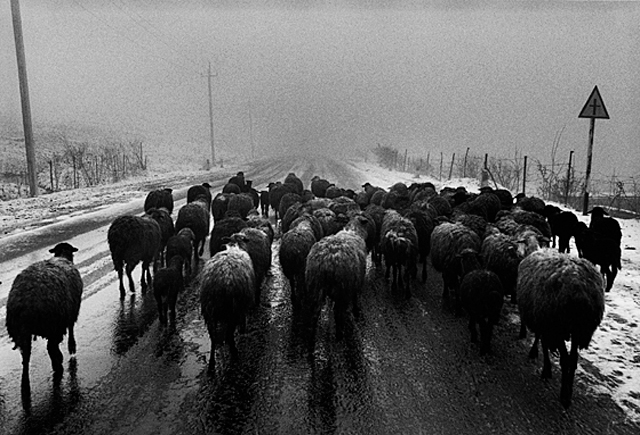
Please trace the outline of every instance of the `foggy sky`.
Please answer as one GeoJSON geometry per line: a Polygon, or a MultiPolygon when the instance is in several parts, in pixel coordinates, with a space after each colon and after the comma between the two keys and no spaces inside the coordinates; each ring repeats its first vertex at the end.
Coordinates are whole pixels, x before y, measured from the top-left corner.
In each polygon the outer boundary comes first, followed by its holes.
{"type": "MultiPolygon", "coordinates": [[[[94,125],[178,145],[184,141],[202,145],[203,155],[208,157],[209,135],[206,64],[212,62],[215,140],[220,153],[250,155],[250,112],[257,155],[279,152],[321,152],[333,155],[349,155],[349,150],[372,148],[377,142],[407,150],[414,155],[463,153],[468,146],[472,153],[512,158],[515,150],[546,163],[557,133],[563,129],[557,159],[565,162],[570,150],[575,150],[577,170],[585,171],[589,121],[577,116],[596,84],[612,119],[596,121],[593,169],[594,176],[640,175],[640,118],[637,113],[640,102],[640,5],[636,3],[551,2],[483,3],[469,8],[465,2],[442,2],[425,7],[398,2],[305,2],[244,3],[240,8],[229,2],[216,2],[23,0],[21,4],[33,117],[36,124],[94,125]]],[[[0,13],[0,115],[20,121],[19,95],[9,2],[3,2],[0,13]]]]}

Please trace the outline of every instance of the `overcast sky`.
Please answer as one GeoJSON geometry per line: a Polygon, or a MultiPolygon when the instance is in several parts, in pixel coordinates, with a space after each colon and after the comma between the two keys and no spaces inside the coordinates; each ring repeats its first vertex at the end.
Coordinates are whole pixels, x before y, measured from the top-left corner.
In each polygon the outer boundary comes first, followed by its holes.
{"type": "MultiPolygon", "coordinates": [[[[442,2],[408,7],[406,2],[241,2],[189,1],[23,0],[21,4],[33,117],[36,124],[94,125],[166,140],[179,145],[181,141],[200,143],[207,154],[209,134],[206,70],[209,60],[212,64],[216,147],[228,151],[250,154],[250,118],[258,155],[277,150],[336,153],[388,144],[416,155],[463,153],[468,146],[472,153],[511,157],[516,150],[547,163],[554,138],[564,128],[557,158],[566,162],[570,150],[575,150],[578,171],[585,168],[589,121],[577,117],[596,84],[612,119],[596,121],[593,168],[594,176],[640,175],[640,2],[613,3],[575,2],[442,2]]],[[[0,5],[0,115],[20,120],[19,95],[9,1],[0,5]]]]}

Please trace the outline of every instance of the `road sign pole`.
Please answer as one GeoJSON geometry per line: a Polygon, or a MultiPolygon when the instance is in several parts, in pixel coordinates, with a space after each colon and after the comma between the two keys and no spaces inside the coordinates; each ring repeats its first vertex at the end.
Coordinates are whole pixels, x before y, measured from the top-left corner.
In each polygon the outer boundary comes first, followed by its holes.
{"type": "Polygon", "coordinates": [[[587,164],[585,178],[583,196],[583,215],[587,215],[589,203],[588,199],[589,191],[589,184],[591,172],[592,162],[593,145],[595,122],[595,118],[591,118],[590,123],[589,138],[587,156],[587,164]]]}

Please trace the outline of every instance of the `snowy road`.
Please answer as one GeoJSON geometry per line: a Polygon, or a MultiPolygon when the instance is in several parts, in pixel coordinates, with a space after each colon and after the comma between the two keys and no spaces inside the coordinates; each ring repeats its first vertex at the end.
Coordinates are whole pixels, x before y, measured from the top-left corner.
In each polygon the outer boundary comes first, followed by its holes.
{"type": "MultiPolygon", "coordinates": [[[[78,222],[39,229],[35,237],[23,233],[2,263],[0,295],[0,323],[4,324],[5,297],[15,274],[31,262],[47,257],[50,242],[62,237],[80,248],[76,261],[86,286],[76,333],[78,348],[76,361],[70,361],[65,348],[65,373],[59,388],[53,387],[49,360],[42,339],[35,343],[31,366],[32,414],[26,417],[20,404],[20,355],[13,350],[4,328],[0,328],[0,434],[56,434],[330,433],[549,434],[638,434],[640,430],[606,392],[597,393],[598,369],[592,366],[584,368],[591,376],[577,376],[572,407],[565,411],[559,403],[559,368],[554,364],[555,377],[549,381],[539,379],[540,363],[527,360],[527,342],[517,340],[517,326],[510,321],[515,309],[509,306],[495,334],[492,356],[480,357],[476,346],[470,344],[465,320],[454,316],[441,302],[441,276],[430,267],[427,285],[412,283],[413,298],[407,301],[392,292],[382,278],[382,271],[370,266],[362,301],[362,314],[352,339],[335,343],[331,318],[324,312],[313,357],[308,356],[290,314],[289,289],[278,268],[276,241],[272,274],[264,288],[261,304],[250,316],[248,332],[238,338],[240,361],[234,364],[225,351],[218,351],[219,365],[215,379],[205,375],[210,345],[199,311],[197,290],[189,288],[179,302],[176,330],[160,328],[152,295],[136,293],[121,303],[106,241],[107,226],[118,213],[142,211],[141,201],[77,218],[78,222]]],[[[282,161],[248,167],[244,172],[259,189],[269,181],[282,180],[289,171],[295,171],[307,185],[312,175],[319,174],[343,186],[357,189],[366,179],[346,163],[320,160],[282,161]]],[[[218,193],[226,178],[209,181],[218,193]]],[[[138,284],[140,268],[133,273],[138,284]]]]}

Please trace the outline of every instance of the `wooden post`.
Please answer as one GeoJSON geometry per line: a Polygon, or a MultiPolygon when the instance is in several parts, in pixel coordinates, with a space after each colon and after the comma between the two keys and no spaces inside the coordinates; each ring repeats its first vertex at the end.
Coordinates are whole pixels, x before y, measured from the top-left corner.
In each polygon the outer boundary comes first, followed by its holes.
{"type": "Polygon", "coordinates": [[[29,93],[24,46],[20,8],[18,0],[11,0],[11,9],[15,41],[18,72],[21,101],[27,165],[28,176],[30,192],[30,196],[34,197],[38,195],[37,180],[37,169],[34,142],[32,128],[32,124],[29,93]]]}
{"type": "Polygon", "coordinates": [[[454,164],[455,158],[455,153],[452,154],[452,159],[451,161],[449,174],[448,179],[450,180],[452,176],[452,172],[454,164]]]}
{"type": "Polygon", "coordinates": [[[466,150],[463,163],[463,178],[467,177],[466,176],[466,171],[467,159],[469,151],[470,148],[468,147],[467,146],[466,150]]]}
{"type": "Polygon", "coordinates": [[[526,195],[526,187],[527,169],[527,162],[528,156],[524,156],[523,176],[522,193],[526,195]]]}
{"type": "Polygon", "coordinates": [[[215,154],[214,138],[213,119],[212,89],[211,80],[213,76],[211,73],[211,65],[209,61],[208,67],[208,71],[207,75],[208,81],[209,110],[210,135],[211,155],[211,163],[213,167],[216,161],[215,154]]]}
{"type": "Polygon", "coordinates": [[[54,185],[53,172],[53,161],[51,160],[49,160],[50,178],[50,184],[51,190],[53,193],[54,189],[54,185]]]}
{"type": "Polygon", "coordinates": [[[441,182],[442,178],[443,161],[443,153],[441,152],[440,166],[439,179],[441,182]]]}
{"type": "Polygon", "coordinates": [[[572,149],[570,152],[568,166],[566,179],[565,196],[565,205],[568,205],[568,199],[569,195],[570,183],[572,164],[572,159],[574,151],[572,149]]]}
{"type": "Polygon", "coordinates": [[[405,149],[404,158],[403,171],[406,172],[407,168],[407,162],[408,164],[407,157],[408,159],[407,149],[405,149]]]}

